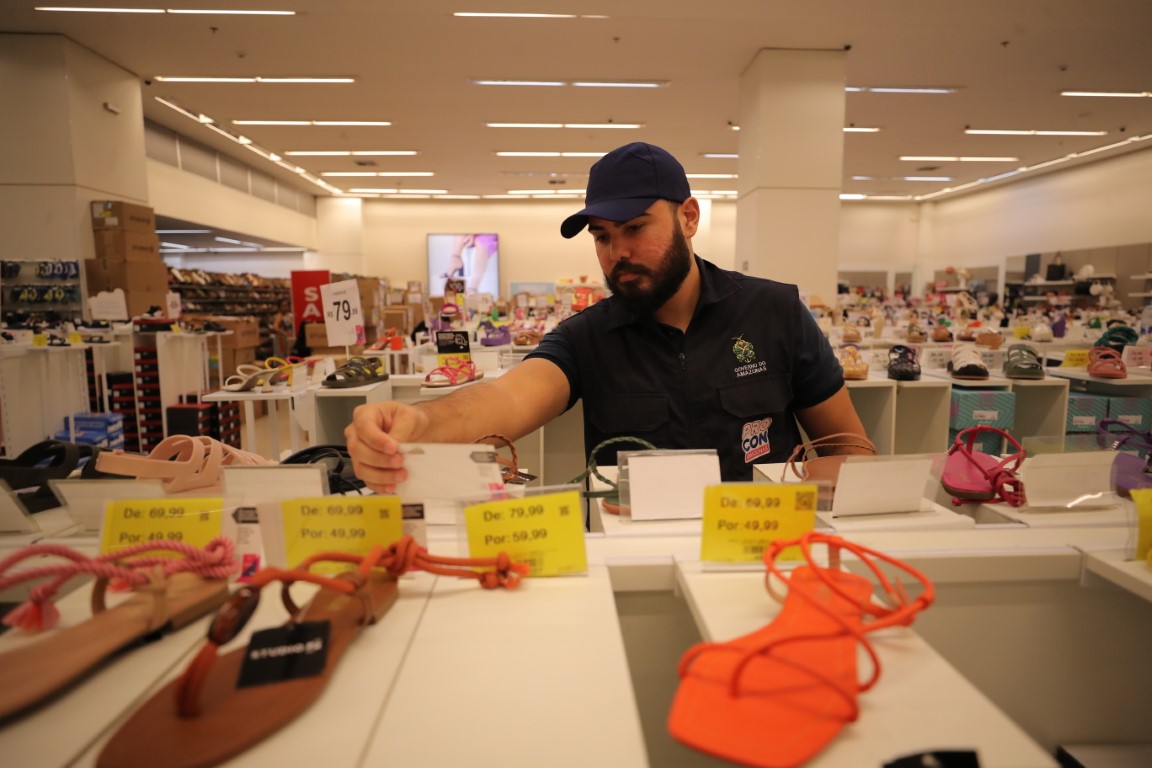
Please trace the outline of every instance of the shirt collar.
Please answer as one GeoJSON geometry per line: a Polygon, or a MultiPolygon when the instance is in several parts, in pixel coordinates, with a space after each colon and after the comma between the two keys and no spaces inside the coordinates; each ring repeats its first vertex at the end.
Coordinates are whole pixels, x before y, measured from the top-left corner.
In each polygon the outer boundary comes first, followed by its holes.
{"type": "MultiPolygon", "coordinates": [[[[700,275],[701,291],[696,310],[697,314],[702,307],[719,302],[739,290],[739,286],[730,274],[694,254],[695,261],[700,275]]],[[[607,330],[613,330],[620,327],[643,321],[621,302],[608,297],[607,324],[607,330]]]]}

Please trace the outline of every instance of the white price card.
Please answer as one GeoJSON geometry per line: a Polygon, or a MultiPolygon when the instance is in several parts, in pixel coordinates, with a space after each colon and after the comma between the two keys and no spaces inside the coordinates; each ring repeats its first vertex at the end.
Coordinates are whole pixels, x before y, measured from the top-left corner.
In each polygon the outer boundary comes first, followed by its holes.
{"type": "Polygon", "coordinates": [[[169,319],[176,320],[181,316],[182,309],[181,296],[178,292],[170,291],[166,295],[166,315],[169,319]]]}
{"type": "Polygon", "coordinates": [[[345,346],[365,343],[364,317],[361,308],[357,283],[353,279],[341,282],[325,284],[320,286],[325,318],[328,346],[345,346]]]}

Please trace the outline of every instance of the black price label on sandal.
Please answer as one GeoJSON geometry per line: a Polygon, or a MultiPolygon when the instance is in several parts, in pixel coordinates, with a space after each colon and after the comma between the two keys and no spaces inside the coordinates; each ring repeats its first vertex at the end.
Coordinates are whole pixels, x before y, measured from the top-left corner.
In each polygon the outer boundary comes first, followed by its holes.
{"type": "Polygon", "coordinates": [[[330,621],[298,623],[255,632],[251,636],[238,676],[237,687],[242,688],[278,683],[289,680],[316,676],[322,673],[326,667],[329,645],[330,621]]]}

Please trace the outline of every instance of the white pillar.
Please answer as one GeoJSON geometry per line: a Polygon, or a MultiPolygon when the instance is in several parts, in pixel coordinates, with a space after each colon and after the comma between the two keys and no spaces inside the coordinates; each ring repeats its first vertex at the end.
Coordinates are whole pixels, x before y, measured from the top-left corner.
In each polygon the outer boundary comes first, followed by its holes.
{"type": "Polygon", "coordinates": [[[842,50],[795,50],[761,49],[741,76],[736,258],[736,268],[747,273],[798,285],[803,294],[819,296],[827,304],[835,303],[839,237],[840,195],[842,172],[846,53],[842,50]]]}

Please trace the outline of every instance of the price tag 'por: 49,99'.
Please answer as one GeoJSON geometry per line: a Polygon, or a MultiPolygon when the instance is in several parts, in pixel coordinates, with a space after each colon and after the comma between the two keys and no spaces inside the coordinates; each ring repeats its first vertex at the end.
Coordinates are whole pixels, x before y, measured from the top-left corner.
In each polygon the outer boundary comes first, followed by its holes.
{"type": "Polygon", "coordinates": [[[106,507],[100,547],[101,554],[110,554],[128,547],[151,542],[176,542],[202,548],[221,533],[223,518],[223,500],[219,498],[152,498],[148,499],[125,499],[109,502],[106,507]]]}
{"type": "MultiPolygon", "coordinates": [[[[398,496],[349,496],[336,497],[300,498],[282,502],[281,506],[286,562],[294,565],[317,553],[332,551],[366,556],[376,544],[386,548],[403,536],[402,506],[398,496]]],[[[350,566],[341,564],[328,570],[343,571],[350,566]]],[[[318,564],[317,570],[326,570],[318,564]]]]}
{"type": "Polygon", "coordinates": [[[583,507],[579,492],[572,490],[523,498],[490,501],[466,507],[465,516],[470,556],[475,557],[494,557],[505,551],[513,561],[529,564],[531,576],[554,576],[587,572],[587,559],[584,536],[583,507]]]}
{"type": "MultiPolygon", "coordinates": [[[[705,489],[701,551],[701,561],[734,563],[755,562],[761,559],[766,548],[772,541],[796,538],[814,528],[818,489],[815,485],[747,483],[732,483],[710,486],[705,489]]],[[[786,549],[779,559],[796,559],[797,553],[786,549]]]]}

